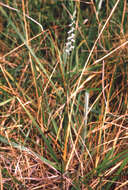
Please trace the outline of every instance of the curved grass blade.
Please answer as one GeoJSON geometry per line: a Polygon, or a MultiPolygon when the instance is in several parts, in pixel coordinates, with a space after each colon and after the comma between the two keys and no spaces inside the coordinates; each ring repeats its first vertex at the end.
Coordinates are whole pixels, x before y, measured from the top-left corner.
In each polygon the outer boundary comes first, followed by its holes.
{"type": "Polygon", "coordinates": [[[5,144],[10,145],[13,147],[22,151],[26,151],[27,153],[32,155],[36,157],[42,161],[47,165],[53,169],[56,170],[60,170],[59,166],[58,168],[57,165],[43,157],[44,156],[40,156],[40,155],[36,153],[24,146],[10,140],[9,141],[4,137],[1,135],[0,136],[0,141],[5,144]]]}

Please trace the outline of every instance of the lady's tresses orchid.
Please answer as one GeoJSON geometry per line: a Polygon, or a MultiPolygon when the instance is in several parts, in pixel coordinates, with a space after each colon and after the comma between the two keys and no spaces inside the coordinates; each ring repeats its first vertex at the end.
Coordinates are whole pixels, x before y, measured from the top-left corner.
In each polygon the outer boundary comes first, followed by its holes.
{"type": "Polygon", "coordinates": [[[75,29],[76,31],[75,27],[76,21],[75,23],[76,12],[76,8],[71,19],[72,23],[71,21],[71,24],[69,24],[70,30],[69,29],[68,34],[67,41],[65,47],[65,51],[68,57],[69,55],[70,57],[70,54],[73,50],[75,46],[74,47],[75,39],[75,29]]]}

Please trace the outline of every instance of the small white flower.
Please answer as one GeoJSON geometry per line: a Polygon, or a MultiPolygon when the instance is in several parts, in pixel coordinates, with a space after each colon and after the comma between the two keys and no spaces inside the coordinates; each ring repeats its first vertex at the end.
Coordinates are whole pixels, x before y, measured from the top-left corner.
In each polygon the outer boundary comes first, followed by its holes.
{"type": "Polygon", "coordinates": [[[66,47],[71,46],[72,43],[70,42],[72,41],[66,43],[66,47]]]}
{"type": "Polygon", "coordinates": [[[67,33],[69,34],[75,31],[75,28],[73,26],[70,31],[67,33]]]}
{"type": "Polygon", "coordinates": [[[71,36],[70,35],[67,39],[69,40],[74,39],[75,35],[75,34],[72,33],[71,36]]]}
{"type": "Polygon", "coordinates": [[[75,46],[70,46],[70,50],[73,50],[75,46]]]}
{"type": "Polygon", "coordinates": [[[75,43],[75,39],[71,39],[71,42],[75,43]]]}

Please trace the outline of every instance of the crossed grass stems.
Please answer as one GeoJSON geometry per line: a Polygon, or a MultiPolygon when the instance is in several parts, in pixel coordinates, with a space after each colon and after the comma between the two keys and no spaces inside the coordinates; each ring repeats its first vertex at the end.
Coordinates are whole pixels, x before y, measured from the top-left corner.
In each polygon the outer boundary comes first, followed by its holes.
{"type": "MultiPolygon", "coordinates": [[[[73,189],[100,188],[108,187],[114,183],[118,189],[127,185],[126,177],[127,173],[127,151],[125,151],[127,144],[127,82],[126,73],[127,69],[126,62],[127,58],[126,49],[127,41],[125,41],[110,51],[104,50],[101,57],[98,56],[97,43],[102,42],[100,38],[106,38],[103,34],[106,29],[107,25],[110,25],[111,18],[121,1],[117,0],[101,29],[91,49],[88,48],[88,55],[83,67],[80,64],[79,50],[84,43],[88,45],[80,26],[75,24],[80,20],[77,14],[76,18],[76,22],[72,21],[75,26],[70,23],[68,34],[73,34],[77,28],[82,40],[76,48],[74,35],[72,42],[70,50],[64,64],[63,57],[63,50],[58,45],[57,40],[50,30],[45,30],[31,38],[29,23],[26,17],[25,6],[24,1],[22,1],[23,23],[26,41],[20,31],[20,26],[11,17],[10,23],[14,33],[16,34],[23,43],[10,50],[5,46],[5,52],[1,57],[1,101],[0,105],[1,109],[1,132],[0,139],[2,148],[0,173],[1,181],[1,188],[8,188],[11,181],[14,188],[25,188],[29,187],[33,189],[45,188],[50,189],[53,185],[56,189],[63,188],[68,189],[72,187],[73,189]],[[44,58],[36,56],[44,42],[43,50],[46,52],[44,58]],[[10,170],[8,163],[12,164],[13,169],[10,170]],[[75,58],[76,66],[72,65],[75,58]],[[23,68],[18,67],[22,62],[23,68]],[[14,75],[20,71],[20,75],[14,75]],[[121,181],[117,178],[121,175],[121,181]],[[49,60],[49,55],[53,58],[49,60]],[[37,48],[34,44],[38,43],[37,48]],[[89,118],[87,124],[87,115],[89,118]],[[38,38],[42,39],[39,42],[38,38]],[[71,51],[75,48],[74,52],[71,51]]],[[[2,12],[7,19],[6,11],[2,7],[2,12]]],[[[121,23],[124,23],[123,11],[121,23]]],[[[55,35],[58,35],[56,28],[54,28],[55,35]]],[[[124,11],[126,6],[124,1],[124,11]]],[[[78,3],[77,8],[80,11],[78,3]]]]}

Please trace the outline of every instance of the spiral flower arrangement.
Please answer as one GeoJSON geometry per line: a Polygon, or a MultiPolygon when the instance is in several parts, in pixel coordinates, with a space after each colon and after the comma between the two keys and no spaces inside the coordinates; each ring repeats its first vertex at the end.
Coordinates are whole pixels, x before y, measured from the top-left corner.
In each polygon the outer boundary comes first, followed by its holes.
{"type": "Polygon", "coordinates": [[[73,16],[71,18],[71,24],[69,24],[70,30],[68,32],[67,43],[66,41],[65,48],[65,53],[68,55],[66,56],[70,56],[70,55],[73,50],[75,46],[74,47],[75,41],[75,31],[76,17],[76,7],[73,14],[73,16]]]}

